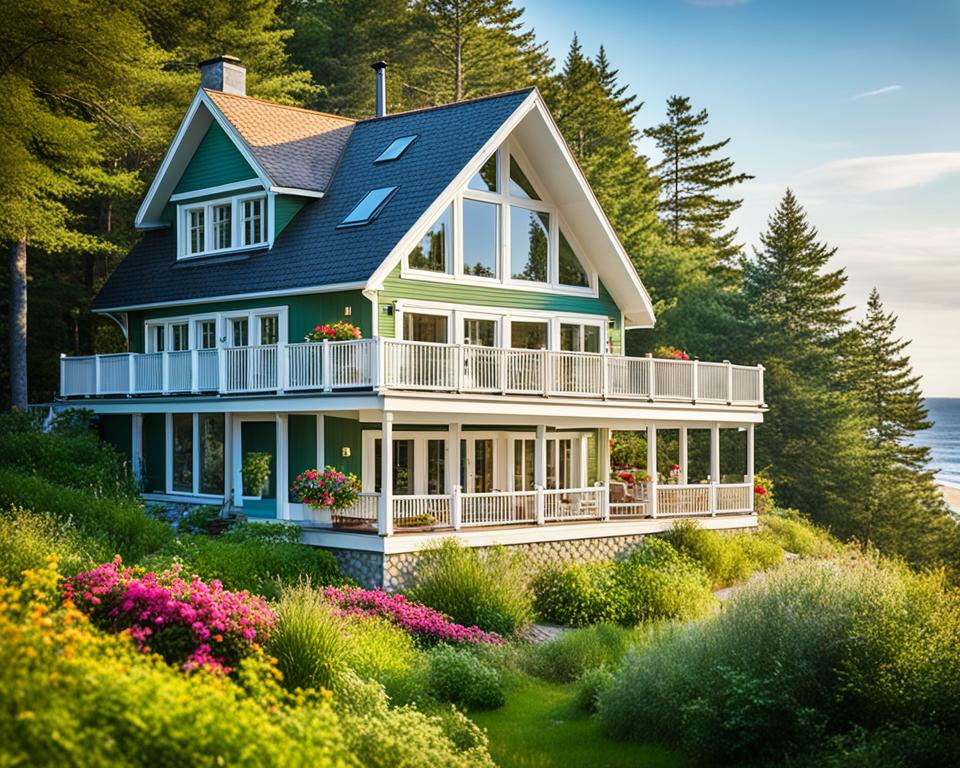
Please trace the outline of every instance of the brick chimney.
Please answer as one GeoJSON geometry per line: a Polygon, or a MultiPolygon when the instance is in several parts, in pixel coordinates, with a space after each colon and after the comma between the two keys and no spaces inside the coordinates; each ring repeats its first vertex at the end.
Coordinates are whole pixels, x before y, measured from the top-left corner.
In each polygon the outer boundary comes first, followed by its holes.
{"type": "Polygon", "coordinates": [[[242,96],[246,95],[246,68],[238,57],[222,55],[199,63],[199,68],[201,72],[201,87],[209,89],[242,96]]]}

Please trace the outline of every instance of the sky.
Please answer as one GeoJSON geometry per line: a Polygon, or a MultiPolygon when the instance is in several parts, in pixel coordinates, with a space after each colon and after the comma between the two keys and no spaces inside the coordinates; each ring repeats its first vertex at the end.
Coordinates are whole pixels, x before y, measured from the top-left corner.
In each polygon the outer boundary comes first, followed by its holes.
{"type": "MultiPolygon", "coordinates": [[[[898,333],[914,341],[909,349],[926,396],[960,396],[960,0],[834,0],[645,0],[525,0],[525,17],[560,66],[575,32],[587,54],[594,55],[602,44],[621,79],[645,103],[636,120],[641,129],[663,121],[666,99],[674,93],[690,97],[695,107],[709,110],[708,142],[731,137],[727,150],[739,169],[757,177],[735,191],[745,202],[734,218],[743,242],[752,248],[787,186],[794,190],[824,241],[838,249],[835,263],[848,271],[847,298],[858,320],[870,289],[877,286],[886,308],[899,316],[898,333]]],[[[640,149],[655,159],[657,149],[645,138],[640,149]]]]}

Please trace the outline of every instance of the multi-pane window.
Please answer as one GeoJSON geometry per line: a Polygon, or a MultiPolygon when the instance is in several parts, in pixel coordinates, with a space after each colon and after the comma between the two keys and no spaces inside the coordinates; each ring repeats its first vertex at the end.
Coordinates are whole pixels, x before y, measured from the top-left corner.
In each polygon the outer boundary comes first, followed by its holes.
{"type": "Polygon", "coordinates": [[[205,231],[205,208],[190,209],[187,213],[188,223],[188,242],[187,246],[188,254],[192,255],[202,253],[206,250],[205,231]]]}
{"type": "Polygon", "coordinates": [[[189,325],[185,323],[177,323],[170,326],[171,342],[171,349],[174,351],[182,351],[189,350],[189,325]]]}
{"type": "Polygon", "coordinates": [[[266,218],[264,214],[265,198],[254,198],[242,201],[242,245],[247,246],[266,242],[266,218]]]}
{"type": "Polygon", "coordinates": [[[410,268],[434,272],[447,272],[448,254],[451,244],[451,209],[449,206],[409,254],[408,261],[410,268]]]}
{"type": "Polygon", "coordinates": [[[497,161],[497,153],[495,152],[484,163],[468,184],[469,189],[487,192],[497,192],[499,188],[498,184],[497,161]]]}
{"type": "Polygon", "coordinates": [[[560,284],[565,285],[583,287],[589,287],[589,278],[586,270],[581,263],[561,228],[559,233],[558,276],[560,284]]]}
{"type": "Polygon", "coordinates": [[[511,275],[514,280],[545,283],[548,279],[549,239],[549,214],[547,213],[512,205],[510,221],[511,275]]]}
{"type": "Polygon", "coordinates": [[[548,345],[548,322],[514,321],[511,324],[511,347],[525,349],[545,349],[548,345]]]}
{"type": "Polygon", "coordinates": [[[265,345],[273,345],[278,343],[279,339],[279,318],[275,315],[260,316],[260,344],[265,345]]]}
{"type": "Polygon", "coordinates": [[[213,250],[219,250],[231,248],[232,242],[232,204],[215,205],[211,209],[212,216],[213,240],[212,246],[213,250]]]}
{"type": "Polygon", "coordinates": [[[211,319],[199,321],[197,325],[197,335],[200,349],[212,349],[217,346],[216,321],[211,319]]]}
{"type": "Polygon", "coordinates": [[[560,350],[565,351],[597,353],[601,352],[601,327],[595,324],[560,323],[560,350]]]}
{"type": "Polygon", "coordinates": [[[174,413],[172,417],[172,491],[193,493],[193,414],[187,413],[174,413]]]}
{"type": "Polygon", "coordinates": [[[231,340],[232,346],[237,347],[247,346],[249,336],[248,332],[249,324],[247,317],[235,318],[230,320],[231,330],[231,340]]]}
{"type": "Polygon", "coordinates": [[[165,335],[166,329],[164,325],[157,325],[153,326],[150,326],[152,332],[153,352],[162,352],[166,349],[165,340],[165,335]]]}
{"type": "Polygon", "coordinates": [[[224,459],[225,419],[223,414],[197,414],[198,428],[198,443],[200,451],[199,461],[200,465],[199,492],[206,494],[220,494],[224,492],[224,459]]]}

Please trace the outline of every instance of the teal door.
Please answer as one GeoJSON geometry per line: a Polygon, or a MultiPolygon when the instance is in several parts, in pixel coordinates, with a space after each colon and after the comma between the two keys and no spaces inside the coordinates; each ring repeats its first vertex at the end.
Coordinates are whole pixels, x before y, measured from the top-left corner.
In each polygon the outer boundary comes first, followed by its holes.
{"type": "Polygon", "coordinates": [[[256,499],[245,497],[243,501],[244,514],[253,517],[276,517],[277,511],[276,467],[276,424],[272,421],[241,421],[241,453],[244,458],[248,453],[261,452],[267,453],[271,456],[270,467],[270,475],[267,486],[260,499],[256,499]]]}

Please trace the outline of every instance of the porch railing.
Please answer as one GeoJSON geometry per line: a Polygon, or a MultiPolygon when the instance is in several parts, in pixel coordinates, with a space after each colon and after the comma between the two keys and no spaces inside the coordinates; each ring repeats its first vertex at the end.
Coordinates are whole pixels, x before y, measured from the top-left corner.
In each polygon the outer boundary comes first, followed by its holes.
{"type": "Polygon", "coordinates": [[[66,397],[206,393],[228,394],[383,389],[594,398],[633,399],[758,406],[763,404],[763,367],[720,363],[600,354],[402,341],[378,338],[352,341],[284,344],[138,354],[117,354],[61,358],[61,396],[66,397]]]}
{"type": "MultiPolygon", "coordinates": [[[[523,491],[476,493],[464,493],[457,489],[452,494],[400,495],[392,497],[392,519],[394,530],[447,529],[553,524],[582,521],[605,521],[628,518],[662,517],[666,518],[708,516],[727,514],[749,514],[753,512],[753,486],[747,483],[737,484],[659,485],[646,484],[642,495],[630,502],[608,503],[607,488],[602,486],[568,489],[540,489],[523,491]]],[[[368,513],[365,519],[373,528],[379,520],[376,514],[368,513]]]]}

